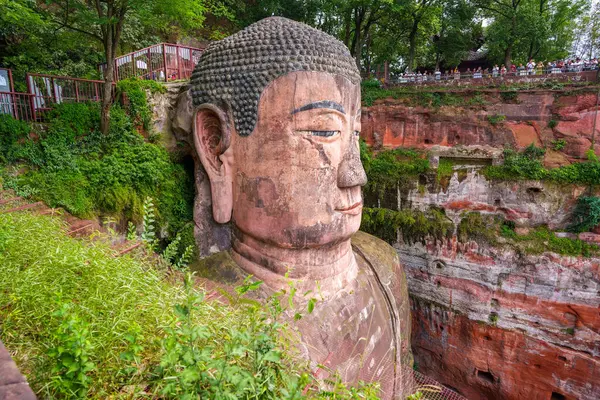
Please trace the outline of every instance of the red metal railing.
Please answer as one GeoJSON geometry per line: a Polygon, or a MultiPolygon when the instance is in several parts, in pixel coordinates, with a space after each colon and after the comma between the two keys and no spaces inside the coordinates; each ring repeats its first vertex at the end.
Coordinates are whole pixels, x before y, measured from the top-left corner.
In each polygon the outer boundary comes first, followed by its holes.
{"type": "MultiPolygon", "coordinates": [[[[114,68],[114,80],[117,81],[135,77],[150,80],[164,81],[164,82],[181,79],[185,79],[189,78],[202,53],[203,49],[175,44],[160,43],[116,58],[114,68]]],[[[100,65],[100,72],[103,73],[106,67],[106,63],[100,65]]]]}
{"type": "Polygon", "coordinates": [[[0,92],[0,114],[7,114],[12,116],[13,118],[26,121],[35,121],[35,112],[32,106],[33,95],[27,93],[7,92],[0,92]]]}
{"type": "Polygon", "coordinates": [[[51,108],[55,104],[59,104],[65,102],[86,102],[88,101],[97,102],[101,101],[103,81],[97,80],[90,80],[41,74],[28,73],[26,77],[27,81],[28,92],[32,97],[32,107],[35,119],[43,119],[43,113],[51,108]]]}

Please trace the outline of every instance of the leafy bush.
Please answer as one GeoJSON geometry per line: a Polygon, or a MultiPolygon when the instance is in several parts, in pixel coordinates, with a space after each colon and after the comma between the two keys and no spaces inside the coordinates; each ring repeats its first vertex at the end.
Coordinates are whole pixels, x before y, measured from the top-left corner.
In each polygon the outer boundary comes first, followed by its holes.
{"type": "Polygon", "coordinates": [[[556,139],[558,140],[554,140],[551,142],[555,151],[559,151],[563,149],[566,145],[566,141],[563,139],[556,139]]]}
{"type": "Polygon", "coordinates": [[[516,90],[512,90],[508,91],[504,91],[500,92],[500,95],[503,101],[508,102],[515,101],[518,97],[518,91],[516,90]]]}
{"type": "Polygon", "coordinates": [[[496,243],[497,231],[500,225],[500,221],[493,216],[487,215],[483,215],[478,212],[469,212],[462,216],[461,220],[457,228],[457,237],[460,242],[466,242],[471,241],[482,242],[493,246],[496,243]]]}
{"type": "Polygon", "coordinates": [[[164,93],[166,90],[165,86],[153,80],[142,80],[135,78],[118,81],[116,94],[117,98],[123,98],[126,107],[125,108],[133,120],[135,125],[142,126],[145,130],[149,129],[152,114],[147,102],[146,91],[153,93],[164,93]]]}
{"type": "Polygon", "coordinates": [[[545,151],[530,144],[521,154],[507,148],[504,153],[504,164],[500,166],[488,166],[482,172],[488,179],[502,180],[521,179],[546,180],[564,183],[583,184],[592,186],[597,185],[600,180],[600,162],[593,159],[585,162],[576,163],[551,169],[546,169],[543,165],[541,159],[545,151]]]}
{"type": "Polygon", "coordinates": [[[33,145],[33,141],[29,138],[29,134],[34,130],[32,128],[28,123],[14,119],[10,115],[0,113],[0,162],[11,163],[23,158],[29,158],[27,154],[29,148],[33,145]]]}
{"type": "Polygon", "coordinates": [[[558,125],[558,121],[555,119],[551,119],[548,123],[548,128],[553,129],[558,125]]]}
{"type": "Polygon", "coordinates": [[[47,130],[39,133],[38,141],[15,139],[30,131],[29,125],[13,120],[9,117],[0,120],[0,128],[9,126],[12,133],[11,139],[11,161],[18,159],[31,166],[18,176],[5,176],[6,183],[18,191],[25,186],[32,189],[34,198],[42,200],[52,207],[62,207],[78,217],[89,218],[100,215],[111,215],[124,220],[141,221],[143,200],[147,197],[158,199],[156,203],[158,228],[172,238],[192,219],[192,206],[194,194],[193,172],[182,164],[173,163],[164,148],[147,142],[135,129],[132,119],[121,107],[114,106],[111,111],[111,125],[108,135],[102,135],[99,130],[99,109],[97,104],[66,103],[58,105],[51,112],[47,130]]]}
{"type": "Polygon", "coordinates": [[[591,196],[593,197],[582,196],[578,198],[577,204],[572,214],[572,223],[569,227],[569,230],[573,232],[586,232],[600,225],[600,197],[591,196]]]}
{"type": "Polygon", "coordinates": [[[502,122],[506,120],[506,115],[496,114],[494,115],[488,115],[487,118],[488,122],[492,125],[495,126],[502,122]]]}

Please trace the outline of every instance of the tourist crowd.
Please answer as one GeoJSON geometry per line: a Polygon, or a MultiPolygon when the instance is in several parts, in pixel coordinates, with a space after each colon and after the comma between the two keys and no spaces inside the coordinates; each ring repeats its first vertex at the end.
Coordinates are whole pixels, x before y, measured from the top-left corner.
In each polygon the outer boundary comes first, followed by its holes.
{"type": "Polygon", "coordinates": [[[522,63],[518,65],[512,64],[508,70],[504,65],[500,66],[496,65],[492,68],[468,68],[464,71],[460,71],[456,68],[444,71],[437,70],[433,72],[427,71],[407,72],[398,76],[398,83],[419,82],[434,81],[438,80],[491,78],[507,76],[520,76],[550,74],[573,73],[581,72],[591,70],[597,70],[599,62],[597,58],[586,60],[582,60],[578,58],[573,60],[561,61],[536,62],[532,59],[524,65],[522,63]]]}

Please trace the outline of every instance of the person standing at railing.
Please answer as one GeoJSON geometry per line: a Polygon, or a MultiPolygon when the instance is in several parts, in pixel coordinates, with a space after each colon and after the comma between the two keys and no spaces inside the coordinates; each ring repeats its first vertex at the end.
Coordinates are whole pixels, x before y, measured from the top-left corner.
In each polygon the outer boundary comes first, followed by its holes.
{"type": "Polygon", "coordinates": [[[543,71],[544,65],[542,61],[539,61],[536,66],[536,74],[538,75],[542,75],[543,73],[543,71]]]}
{"type": "Polygon", "coordinates": [[[517,74],[517,66],[515,64],[511,64],[510,69],[510,74],[516,76],[517,74]]]}
{"type": "Polygon", "coordinates": [[[494,78],[498,77],[499,72],[499,68],[497,64],[496,63],[492,69],[492,77],[494,78]]]}
{"type": "Polygon", "coordinates": [[[534,75],[535,71],[535,65],[536,65],[533,59],[530,59],[528,63],[526,64],[527,74],[528,75],[534,75]]]}
{"type": "Polygon", "coordinates": [[[436,81],[440,81],[441,79],[441,73],[439,69],[436,69],[435,72],[435,79],[436,81]]]}
{"type": "Polygon", "coordinates": [[[503,65],[502,66],[500,69],[500,73],[501,77],[504,77],[506,75],[507,71],[506,67],[507,66],[503,65]]]}

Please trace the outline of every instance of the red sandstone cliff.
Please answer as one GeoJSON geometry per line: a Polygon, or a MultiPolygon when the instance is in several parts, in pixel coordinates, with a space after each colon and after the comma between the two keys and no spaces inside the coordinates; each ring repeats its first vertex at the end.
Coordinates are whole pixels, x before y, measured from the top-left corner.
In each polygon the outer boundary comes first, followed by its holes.
{"type": "MultiPolygon", "coordinates": [[[[600,400],[600,258],[561,256],[553,253],[527,254],[504,245],[501,238],[493,245],[472,241],[460,244],[455,233],[450,240],[428,240],[425,244],[399,242],[395,245],[406,270],[412,302],[413,324],[412,344],[416,362],[420,371],[455,389],[470,399],[558,400],[563,399],[600,400]]],[[[564,140],[564,147],[558,151],[547,151],[546,165],[555,166],[584,159],[586,150],[590,148],[596,105],[594,92],[562,97],[549,92],[519,94],[516,103],[506,103],[488,96],[488,104],[469,108],[445,107],[434,109],[408,106],[397,101],[381,101],[363,110],[362,137],[375,148],[413,147],[438,150],[441,146],[478,146],[501,149],[507,144],[520,149],[532,143],[552,149],[557,140],[564,140]],[[494,125],[487,119],[488,115],[506,115],[506,121],[494,125]]],[[[415,178],[414,186],[386,193],[386,207],[425,210],[432,206],[441,208],[456,227],[468,211],[476,211],[486,215],[499,215],[525,230],[543,225],[553,229],[564,229],[575,201],[584,191],[584,187],[530,181],[508,182],[490,182],[471,168],[469,173],[454,176],[444,186],[415,178]]],[[[599,242],[600,235],[589,233],[581,237],[599,242]]]]}

